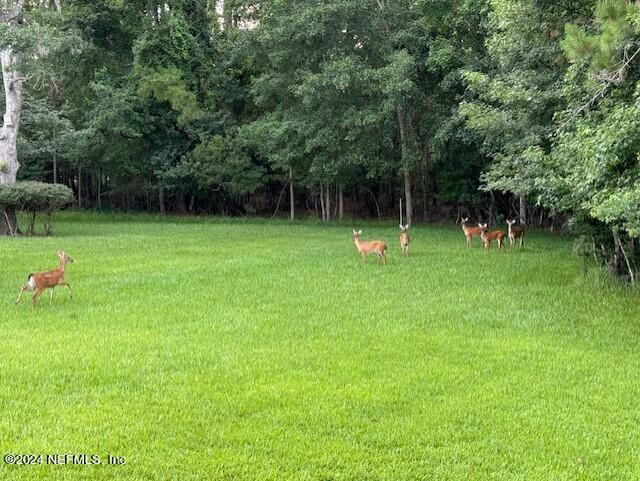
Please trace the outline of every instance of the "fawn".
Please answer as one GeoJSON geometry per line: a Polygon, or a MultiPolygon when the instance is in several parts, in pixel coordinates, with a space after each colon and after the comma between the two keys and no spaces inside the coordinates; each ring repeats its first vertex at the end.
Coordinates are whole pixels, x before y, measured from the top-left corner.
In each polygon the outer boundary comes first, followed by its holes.
{"type": "Polygon", "coordinates": [[[16,304],[20,303],[24,290],[35,291],[32,300],[34,307],[38,299],[45,289],[50,288],[51,292],[49,305],[51,304],[56,286],[66,286],[69,290],[72,298],[72,291],[70,285],[65,281],[64,277],[65,267],[67,263],[72,263],[73,259],[67,255],[64,251],[58,251],[57,255],[59,259],[59,268],[47,272],[31,274],[28,277],[28,282],[21,289],[16,304]]]}
{"type": "Polygon", "coordinates": [[[497,239],[498,243],[498,250],[501,250],[504,245],[505,232],[501,230],[497,230],[489,232],[487,230],[488,224],[486,223],[484,224],[478,224],[481,231],[480,237],[483,240],[485,249],[489,249],[492,241],[497,239]]]}
{"type": "Polygon", "coordinates": [[[379,261],[386,265],[386,254],[387,246],[385,242],[377,240],[375,241],[361,241],[362,230],[357,231],[353,229],[353,233],[355,245],[358,251],[361,255],[362,264],[364,264],[366,254],[375,253],[378,255],[379,261]]]}
{"type": "Polygon", "coordinates": [[[473,236],[481,236],[481,227],[471,227],[466,224],[470,219],[467,217],[463,217],[461,223],[463,232],[466,237],[467,243],[467,247],[471,247],[472,241],[473,236]]]}
{"type": "Polygon", "coordinates": [[[514,219],[507,219],[506,222],[508,225],[508,235],[511,249],[516,244],[516,239],[519,239],[520,245],[520,249],[524,249],[524,242],[525,228],[524,224],[514,227],[513,225],[517,221],[514,219]]]}
{"type": "Polygon", "coordinates": [[[409,232],[408,234],[409,225],[404,225],[400,224],[399,227],[401,231],[400,236],[400,243],[403,255],[408,257],[408,252],[410,241],[409,232]]]}

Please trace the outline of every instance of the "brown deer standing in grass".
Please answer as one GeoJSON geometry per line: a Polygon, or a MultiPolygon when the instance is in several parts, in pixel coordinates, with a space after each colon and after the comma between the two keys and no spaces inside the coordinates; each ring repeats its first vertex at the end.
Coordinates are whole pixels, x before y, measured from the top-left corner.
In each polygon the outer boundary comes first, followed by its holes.
{"type": "Polygon", "coordinates": [[[514,227],[513,225],[517,221],[514,219],[507,219],[506,222],[508,225],[508,235],[510,244],[510,248],[513,248],[515,244],[517,239],[519,239],[520,247],[521,250],[524,249],[524,244],[525,228],[524,224],[514,227]]]}
{"type": "Polygon", "coordinates": [[[498,243],[498,250],[500,251],[504,245],[504,238],[506,237],[506,233],[501,230],[496,230],[489,232],[487,231],[488,224],[478,224],[481,231],[480,237],[484,243],[485,249],[489,249],[492,241],[497,239],[498,243]]]}
{"type": "Polygon", "coordinates": [[[32,300],[34,307],[45,289],[51,288],[50,303],[51,304],[56,286],[66,286],[69,290],[72,298],[72,291],[70,285],[66,281],[64,277],[66,263],[72,263],[73,259],[67,255],[64,251],[58,251],[57,255],[59,259],[59,268],[47,272],[31,274],[28,277],[28,282],[21,289],[16,304],[20,303],[24,290],[35,291],[32,300]]]}
{"type": "Polygon", "coordinates": [[[399,227],[401,231],[400,236],[400,243],[403,255],[408,257],[408,251],[410,242],[409,231],[408,233],[409,226],[408,224],[403,226],[404,225],[400,224],[399,227]]]}
{"type": "Polygon", "coordinates": [[[481,233],[480,227],[476,227],[468,226],[467,223],[470,219],[467,217],[463,217],[461,223],[463,232],[466,238],[467,242],[467,247],[471,247],[472,243],[472,237],[476,236],[480,237],[481,233]]]}
{"type": "Polygon", "coordinates": [[[357,249],[361,256],[362,264],[364,264],[366,254],[375,253],[378,255],[379,261],[386,265],[386,254],[387,246],[385,242],[377,240],[375,241],[361,241],[362,230],[357,231],[353,230],[354,241],[357,249]]]}

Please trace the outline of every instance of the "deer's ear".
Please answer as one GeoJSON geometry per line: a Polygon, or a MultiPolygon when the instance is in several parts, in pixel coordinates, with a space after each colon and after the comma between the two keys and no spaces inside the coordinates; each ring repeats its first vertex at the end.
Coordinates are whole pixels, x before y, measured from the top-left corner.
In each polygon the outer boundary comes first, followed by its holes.
{"type": "Polygon", "coordinates": [[[356,235],[357,235],[357,231],[353,229],[352,230],[353,234],[356,235]]]}
{"type": "Polygon", "coordinates": [[[409,228],[409,224],[406,224],[405,226],[405,230],[408,230],[409,228]]]}
{"type": "Polygon", "coordinates": [[[403,225],[401,224],[399,224],[399,228],[402,230],[403,229],[403,225]]]}
{"type": "Polygon", "coordinates": [[[358,233],[358,235],[362,235],[362,230],[359,230],[358,233]]]}

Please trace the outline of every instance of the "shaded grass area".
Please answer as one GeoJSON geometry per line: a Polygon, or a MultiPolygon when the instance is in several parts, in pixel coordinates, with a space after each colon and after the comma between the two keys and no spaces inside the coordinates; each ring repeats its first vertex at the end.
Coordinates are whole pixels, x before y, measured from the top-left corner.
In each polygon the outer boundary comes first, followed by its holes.
{"type": "Polygon", "coordinates": [[[447,226],[414,227],[409,259],[401,258],[397,227],[378,224],[363,225],[364,239],[383,238],[390,243],[389,265],[379,267],[372,256],[363,268],[351,239],[351,226],[289,225],[283,222],[133,218],[67,213],[57,225],[55,238],[0,239],[0,414],[0,453],[81,453],[125,456],[126,466],[0,466],[0,479],[126,479],[407,480],[411,479],[634,480],[640,477],[639,298],[637,292],[603,288],[581,274],[581,262],[572,255],[570,240],[532,233],[525,252],[484,252],[477,243],[468,251],[460,229],[447,226]],[[76,259],[66,275],[74,289],[74,300],[62,289],[50,307],[45,295],[39,307],[12,304],[27,273],[53,267],[60,247],[76,259]]]}

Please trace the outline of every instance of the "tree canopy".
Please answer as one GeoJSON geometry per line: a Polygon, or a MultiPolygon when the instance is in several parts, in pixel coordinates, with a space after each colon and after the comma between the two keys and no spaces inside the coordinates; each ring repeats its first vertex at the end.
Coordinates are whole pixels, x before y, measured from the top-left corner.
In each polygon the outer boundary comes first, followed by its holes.
{"type": "Polygon", "coordinates": [[[409,220],[454,220],[463,214],[488,221],[518,215],[521,221],[555,228],[568,225],[581,234],[581,249],[616,270],[634,272],[636,238],[640,233],[639,134],[640,6],[626,0],[396,0],[254,0],[170,0],[23,2],[3,2],[2,15],[8,16],[19,3],[24,9],[19,20],[0,23],[0,45],[20,53],[20,83],[24,90],[18,146],[21,179],[64,183],[73,189],[82,207],[227,214],[272,214],[285,201],[297,215],[316,215],[325,220],[343,216],[396,215],[400,197],[409,220]]]}

